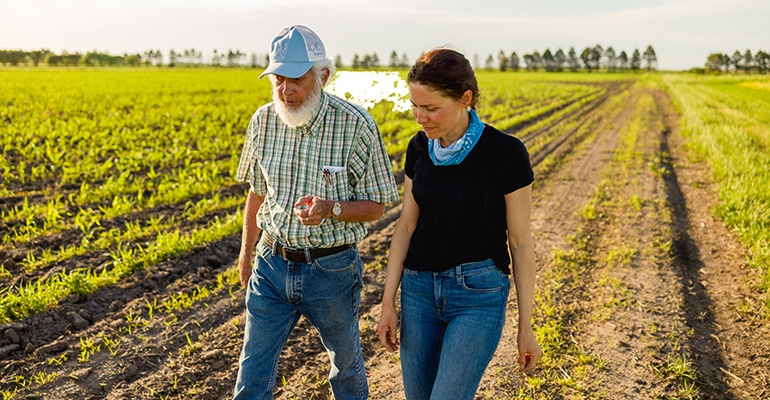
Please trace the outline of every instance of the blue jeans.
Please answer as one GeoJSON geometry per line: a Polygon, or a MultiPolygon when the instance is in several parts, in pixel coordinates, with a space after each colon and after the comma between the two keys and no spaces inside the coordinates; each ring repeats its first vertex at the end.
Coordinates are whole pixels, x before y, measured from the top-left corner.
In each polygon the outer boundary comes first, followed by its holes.
{"type": "Polygon", "coordinates": [[[404,269],[401,284],[401,347],[400,354],[405,392],[407,400],[419,400],[474,399],[479,384],[485,370],[492,358],[499,342],[504,324],[510,284],[508,277],[495,266],[492,260],[462,264],[443,272],[422,272],[404,269]]]}
{"type": "Polygon", "coordinates": [[[365,400],[369,396],[360,341],[358,314],[362,284],[363,265],[356,247],[308,262],[288,262],[261,242],[257,246],[257,257],[247,289],[245,300],[247,312],[243,345],[233,399],[272,399],[280,354],[300,317],[304,316],[319,332],[323,345],[329,354],[331,365],[329,381],[336,400],[365,400]]]}

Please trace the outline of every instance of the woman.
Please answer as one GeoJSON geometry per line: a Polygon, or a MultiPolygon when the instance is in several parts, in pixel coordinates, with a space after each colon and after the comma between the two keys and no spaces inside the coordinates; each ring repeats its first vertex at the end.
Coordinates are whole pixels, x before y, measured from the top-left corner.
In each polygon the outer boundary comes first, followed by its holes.
{"type": "Polygon", "coordinates": [[[533,243],[529,227],[533,173],[526,148],[521,141],[481,122],[475,110],[479,97],[478,85],[470,63],[461,53],[440,47],[425,54],[412,66],[407,78],[414,116],[423,129],[411,139],[406,153],[404,191],[401,215],[392,237],[378,333],[382,344],[390,351],[400,350],[406,398],[410,400],[435,399],[473,399],[483,374],[500,340],[507,304],[511,256],[519,310],[518,336],[519,366],[524,371],[534,369],[541,354],[531,323],[535,278],[535,263],[533,243]],[[401,333],[399,342],[397,332],[398,316],[394,300],[401,284],[401,333]]]}

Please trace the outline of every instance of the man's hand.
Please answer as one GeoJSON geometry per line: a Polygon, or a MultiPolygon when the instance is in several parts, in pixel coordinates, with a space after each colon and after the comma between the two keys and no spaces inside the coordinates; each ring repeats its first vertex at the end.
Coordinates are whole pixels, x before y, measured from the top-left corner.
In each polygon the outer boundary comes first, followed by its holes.
{"type": "Polygon", "coordinates": [[[251,255],[246,254],[241,254],[238,261],[240,282],[243,288],[246,288],[252,273],[252,259],[251,255]]]}
{"type": "Polygon", "coordinates": [[[300,220],[302,224],[311,226],[316,225],[320,225],[325,218],[329,218],[332,214],[333,201],[323,199],[313,196],[302,196],[294,205],[294,213],[300,220]]]}

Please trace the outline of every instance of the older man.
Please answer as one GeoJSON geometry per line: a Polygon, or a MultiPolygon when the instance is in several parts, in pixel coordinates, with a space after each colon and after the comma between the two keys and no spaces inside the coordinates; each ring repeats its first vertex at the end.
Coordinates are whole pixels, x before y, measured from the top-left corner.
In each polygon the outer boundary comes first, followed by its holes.
{"type": "Polygon", "coordinates": [[[331,362],[329,381],[336,400],[367,399],[368,389],[359,337],[358,316],[363,267],[356,245],[367,233],[367,222],[381,218],[386,204],[399,198],[388,157],[376,123],[365,109],[322,91],[334,74],[334,67],[320,38],[306,26],[296,25],[281,30],[271,43],[268,68],[259,76],[269,75],[273,88],[273,102],[263,106],[255,112],[248,127],[237,176],[251,185],[246,202],[239,265],[241,282],[246,289],[247,314],[243,347],[234,394],[235,399],[271,399],[276,378],[279,356],[299,318],[303,316],[318,330],[331,362]]]}

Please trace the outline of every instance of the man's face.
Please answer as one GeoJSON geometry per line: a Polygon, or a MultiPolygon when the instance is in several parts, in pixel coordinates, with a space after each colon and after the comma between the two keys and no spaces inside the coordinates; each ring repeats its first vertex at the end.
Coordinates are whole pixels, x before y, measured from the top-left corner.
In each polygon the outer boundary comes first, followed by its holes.
{"type": "Polygon", "coordinates": [[[283,122],[292,127],[296,127],[308,123],[314,115],[320,102],[321,86],[320,82],[312,70],[310,70],[302,76],[298,78],[290,78],[279,75],[271,75],[271,80],[273,87],[273,99],[276,111],[283,122]]]}
{"type": "Polygon", "coordinates": [[[298,110],[317,87],[317,82],[315,78],[315,74],[310,70],[302,76],[298,78],[290,78],[279,75],[271,75],[271,83],[272,81],[275,96],[290,110],[298,110]]]}

